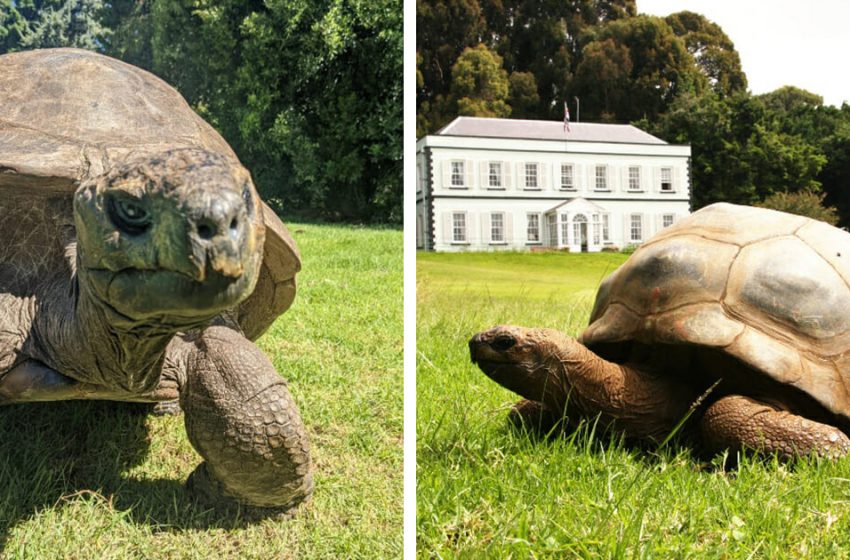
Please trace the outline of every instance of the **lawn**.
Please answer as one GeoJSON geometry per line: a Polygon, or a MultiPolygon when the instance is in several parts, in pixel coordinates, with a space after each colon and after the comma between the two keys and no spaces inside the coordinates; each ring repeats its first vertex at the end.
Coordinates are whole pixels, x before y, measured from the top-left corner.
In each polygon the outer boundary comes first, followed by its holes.
{"type": "Polygon", "coordinates": [[[120,403],[71,402],[0,407],[0,556],[7,558],[127,559],[132,558],[253,558],[265,560],[291,558],[399,558],[402,550],[402,338],[402,233],[397,230],[298,224],[290,226],[304,257],[295,304],[258,342],[288,382],[312,439],[315,487],[314,499],[292,519],[245,522],[238,516],[205,510],[191,501],[181,485],[200,460],[186,439],[182,417],[152,417],[144,407],[120,403]]]}
{"type": "Polygon", "coordinates": [[[644,451],[624,444],[613,435],[595,433],[591,422],[564,436],[546,439],[511,429],[505,421],[509,408],[519,398],[487,379],[469,360],[467,341],[476,332],[501,323],[553,327],[577,335],[586,324],[599,281],[626,258],[615,254],[421,254],[417,257],[417,548],[422,558],[850,558],[850,459],[831,463],[814,458],[783,465],[770,458],[742,457],[737,471],[724,470],[722,456],[706,462],[681,443],[644,451]]]}

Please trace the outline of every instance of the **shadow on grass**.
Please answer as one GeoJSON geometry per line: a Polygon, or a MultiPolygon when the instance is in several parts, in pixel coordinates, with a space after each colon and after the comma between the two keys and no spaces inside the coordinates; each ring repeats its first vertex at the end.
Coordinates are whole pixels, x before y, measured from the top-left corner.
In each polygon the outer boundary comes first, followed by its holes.
{"type": "Polygon", "coordinates": [[[251,523],[237,511],[213,511],[195,502],[187,492],[182,479],[141,480],[123,477],[122,473],[143,463],[149,454],[150,437],[146,421],[151,405],[129,403],[72,401],[67,402],[23,404],[0,407],[0,521],[0,553],[4,550],[10,531],[18,524],[48,508],[63,508],[77,498],[87,495],[104,499],[109,509],[132,521],[171,531],[214,528],[234,528],[251,523]]]}

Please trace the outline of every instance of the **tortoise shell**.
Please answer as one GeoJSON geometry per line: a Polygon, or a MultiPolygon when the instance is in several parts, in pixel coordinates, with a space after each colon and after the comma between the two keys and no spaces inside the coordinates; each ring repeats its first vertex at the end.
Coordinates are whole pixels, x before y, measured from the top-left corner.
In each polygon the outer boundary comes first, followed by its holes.
{"type": "Polygon", "coordinates": [[[618,343],[634,341],[648,345],[687,345],[716,350],[781,384],[799,389],[831,412],[847,418],[850,402],[850,233],[815,220],[776,211],[721,203],[708,206],[667,228],[643,245],[600,286],[589,324],[579,339],[591,349],[616,347],[618,343]]]}
{"type": "MultiPolygon", "coordinates": [[[[61,224],[51,235],[73,239],[73,217],[60,215],[71,211],[71,198],[80,182],[108,171],[117,161],[178,148],[202,148],[237,161],[236,155],[221,136],[196,113],[176,90],[152,74],[112,58],[79,49],[48,49],[0,55],[0,194],[8,200],[26,199],[33,205],[49,205],[53,223],[61,224]]],[[[246,336],[254,340],[282,313],[290,306],[295,294],[295,274],[300,268],[300,257],[294,241],[281,221],[265,203],[261,203],[265,227],[264,261],[254,293],[238,308],[238,321],[246,336]]],[[[24,245],[15,252],[26,259],[6,265],[20,268],[50,262],[41,247],[26,247],[27,239],[39,239],[43,245],[43,236],[18,236],[24,245]]],[[[0,230],[22,227],[13,221],[1,221],[0,230]]],[[[16,260],[13,254],[5,260],[16,260]]]]}

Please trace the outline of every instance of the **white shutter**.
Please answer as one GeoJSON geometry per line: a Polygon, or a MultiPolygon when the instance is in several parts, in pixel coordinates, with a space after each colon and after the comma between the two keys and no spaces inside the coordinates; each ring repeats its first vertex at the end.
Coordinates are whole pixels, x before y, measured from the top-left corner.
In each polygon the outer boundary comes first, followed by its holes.
{"type": "Polygon", "coordinates": [[[661,167],[655,166],[653,169],[653,179],[651,192],[661,192],[661,167]]]}
{"type": "Polygon", "coordinates": [[[464,164],[465,178],[465,182],[464,184],[465,188],[470,189],[474,188],[475,185],[474,180],[475,176],[474,169],[474,162],[470,160],[465,160],[464,164]]]}
{"type": "Polygon", "coordinates": [[[628,192],[630,187],[629,180],[629,173],[630,165],[621,166],[619,175],[620,177],[620,191],[624,192],[628,192]]]}
{"type": "Polygon", "coordinates": [[[585,165],[576,163],[573,167],[574,179],[574,186],[577,191],[583,191],[584,189],[583,175],[585,165]]]}
{"type": "Polygon", "coordinates": [[[503,224],[504,226],[504,239],[507,244],[512,244],[514,236],[513,227],[513,213],[509,211],[505,211],[504,214],[503,224]]]}
{"type": "Polygon", "coordinates": [[[678,192],[681,190],[684,190],[681,175],[681,168],[677,166],[673,168],[673,178],[672,176],[673,184],[673,191],[678,192]]]}
{"type": "Polygon", "coordinates": [[[442,214],[442,240],[444,244],[451,244],[453,241],[453,212],[446,212],[442,214]]]}
{"type": "Polygon", "coordinates": [[[651,226],[649,222],[649,215],[641,212],[641,242],[645,241],[651,237],[651,226]]]}
{"type": "Polygon", "coordinates": [[[479,185],[482,190],[489,188],[489,161],[484,161],[479,163],[479,185]]]}
{"type": "Polygon", "coordinates": [[[631,214],[623,214],[623,247],[627,246],[633,243],[631,239],[631,230],[630,232],[631,224],[631,214]]]}
{"type": "Polygon", "coordinates": [[[512,189],[512,166],[511,162],[504,161],[502,164],[502,168],[503,178],[502,176],[503,186],[507,189],[512,189]]]}
{"type": "Polygon", "coordinates": [[[538,168],[540,172],[540,187],[544,190],[551,190],[552,186],[550,176],[551,178],[551,164],[547,164],[546,162],[538,162],[538,168]]]}
{"type": "Polygon", "coordinates": [[[481,218],[480,223],[481,227],[479,231],[481,232],[480,237],[481,243],[485,245],[491,243],[490,220],[490,212],[485,212],[481,214],[481,218]]]}
{"type": "Polygon", "coordinates": [[[451,184],[450,180],[451,170],[451,163],[448,159],[441,162],[442,170],[442,179],[441,188],[446,189],[450,188],[451,184]]]}

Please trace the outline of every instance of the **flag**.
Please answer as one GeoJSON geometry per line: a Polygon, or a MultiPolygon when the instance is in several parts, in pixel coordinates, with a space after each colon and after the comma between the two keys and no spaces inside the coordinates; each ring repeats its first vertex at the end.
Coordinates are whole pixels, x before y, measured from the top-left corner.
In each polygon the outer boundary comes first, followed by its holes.
{"type": "Polygon", "coordinates": [[[564,131],[566,132],[570,132],[569,117],[569,111],[568,106],[566,101],[564,101],[564,131]]]}

